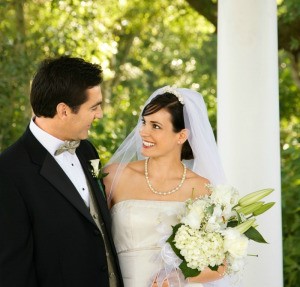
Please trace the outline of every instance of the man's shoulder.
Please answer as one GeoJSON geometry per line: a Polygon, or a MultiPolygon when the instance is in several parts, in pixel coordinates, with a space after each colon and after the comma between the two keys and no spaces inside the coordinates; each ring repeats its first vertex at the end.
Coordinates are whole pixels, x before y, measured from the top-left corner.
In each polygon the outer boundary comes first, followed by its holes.
{"type": "Polygon", "coordinates": [[[15,157],[18,152],[22,149],[21,138],[18,139],[18,140],[13,143],[5,149],[0,153],[0,161],[6,160],[11,157],[15,157]]]}

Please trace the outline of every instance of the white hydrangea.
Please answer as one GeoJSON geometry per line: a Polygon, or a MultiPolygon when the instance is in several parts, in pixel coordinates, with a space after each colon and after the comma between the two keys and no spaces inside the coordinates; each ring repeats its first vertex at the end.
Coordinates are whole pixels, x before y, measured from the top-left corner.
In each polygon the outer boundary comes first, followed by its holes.
{"type": "Polygon", "coordinates": [[[205,232],[198,230],[193,229],[186,225],[182,225],[178,230],[176,234],[174,239],[175,245],[180,251],[181,255],[185,258],[188,267],[202,271],[208,266],[217,266],[223,263],[225,258],[225,252],[223,246],[223,238],[221,234],[216,232],[210,233],[205,232]]]}

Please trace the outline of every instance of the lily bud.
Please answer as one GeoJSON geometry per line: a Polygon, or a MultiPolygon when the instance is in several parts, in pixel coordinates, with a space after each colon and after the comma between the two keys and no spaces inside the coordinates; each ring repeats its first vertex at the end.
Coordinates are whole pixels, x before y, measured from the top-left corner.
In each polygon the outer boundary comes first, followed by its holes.
{"type": "Polygon", "coordinates": [[[240,199],[238,203],[239,206],[246,206],[256,202],[260,200],[274,191],[274,189],[268,188],[269,189],[265,189],[250,193],[240,199]]]}
{"type": "Polygon", "coordinates": [[[239,213],[244,213],[242,214],[247,215],[253,213],[262,206],[263,206],[264,202],[258,201],[260,202],[255,202],[249,205],[241,207],[242,208],[237,209],[238,214],[239,213]]]}
{"type": "Polygon", "coordinates": [[[234,228],[242,234],[246,232],[255,222],[256,219],[254,218],[252,219],[250,219],[240,224],[235,227],[234,228]]]}
{"type": "Polygon", "coordinates": [[[276,202],[271,202],[267,203],[263,205],[252,213],[254,214],[252,215],[257,216],[263,213],[272,207],[275,203],[276,202]]]}

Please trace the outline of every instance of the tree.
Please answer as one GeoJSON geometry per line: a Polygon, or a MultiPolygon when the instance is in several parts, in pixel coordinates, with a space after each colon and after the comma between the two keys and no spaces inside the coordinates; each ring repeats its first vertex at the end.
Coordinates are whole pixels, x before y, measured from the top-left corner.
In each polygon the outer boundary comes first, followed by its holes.
{"type": "Polygon", "coordinates": [[[1,4],[0,14],[0,18],[4,19],[0,24],[1,33],[0,34],[0,61],[1,65],[0,74],[0,107],[1,111],[0,134],[0,150],[7,146],[8,142],[17,138],[20,134],[24,127],[24,123],[29,121],[31,115],[29,107],[28,95],[29,91],[30,67],[31,59],[27,52],[29,48],[27,39],[24,14],[24,1],[8,1],[1,4]]]}
{"type": "Polygon", "coordinates": [[[147,97],[158,87],[168,84],[194,88],[202,92],[209,105],[209,112],[213,125],[215,121],[215,88],[216,84],[215,71],[216,57],[214,27],[205,19],[192,10],[187,3],[181,0],[172,1],[168,0],[150,3],[146,1],[90,1],[69,0],[59,1],[42,0],[20,1],[23,21],[24,47],[25,55],[14,56],[8,47],[16,49],[18,35],[17,20],[17,1],[6,1],[0,14],[4,20],[1,24],[4,30],[3,39],[0,44],[3,57],[3,75],[1,83],[3,98],[1,112],[11,117],[15,114],[16,127],[13,135],[8,133],[11,128],[9,122],[3,124],[0,131],[3,139],[1,149],[5,148],[17,138],[25,127],[31,114],[29,106],[28,91],[24,92],[7,88],[18,75],[19,86],[25,85],[28,89],[30,80],[39,61],[46,57],[64,54],[82,57],[93,62],[98,62],[103,66],[105,79],[102,88],[105,100],[105,118],[94,126],[91,132],[91,138],[99,149],[101,155],[105,162],[136,122],[142,105],[147,97]],[[23,108],[25,117],[15,107],[11,109],[7,103],[23,108]],[[21,69],[14,63],[10,63],[14,58],[18,62],[25,61],[21,69]],[[20,77],[20,70],[24,72],[24,77],[20,77]],[[21,100],[27,105],[21,106],[21,100]]]}

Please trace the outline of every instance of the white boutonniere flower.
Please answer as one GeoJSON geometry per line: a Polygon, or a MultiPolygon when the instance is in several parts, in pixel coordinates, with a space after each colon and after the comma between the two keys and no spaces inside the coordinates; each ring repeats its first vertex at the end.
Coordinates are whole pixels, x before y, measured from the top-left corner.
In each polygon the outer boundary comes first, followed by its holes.
{"type": "Polygon", "coordinates": [[[101,168],[100,159],[94,159],[89,161],[91,166],[91,172],[93,176],[97,181],[99,187],[105,199],[106,197],[106,195],[104,189],[100,180],[104,178],[104,177],[108,175],[108,173],[106,173],[102,172],[101,168]]]}
{"type": "Polygon", "coordinates": [[[90,163],[92,168],[91,170],[93,177],[98,178],[96,179],[101,179],[108,175],[108,173],[106,173],[102,172],[100,164],[100,159],[92,159],[94,160],[90,160],[90,163]]]}

